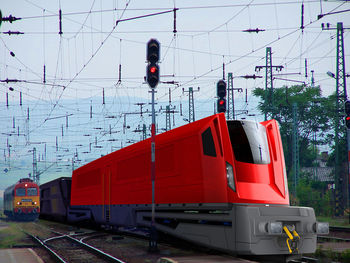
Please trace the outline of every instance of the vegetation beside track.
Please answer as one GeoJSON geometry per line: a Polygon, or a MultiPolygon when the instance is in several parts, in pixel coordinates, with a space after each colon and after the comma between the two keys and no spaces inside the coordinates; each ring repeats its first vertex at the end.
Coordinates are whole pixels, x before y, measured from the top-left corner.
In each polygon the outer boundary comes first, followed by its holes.
{"type": "Polygon", "coordinates": [[[23,245],[28,245],[28,241],[26,239],[26,235],[15,225],[18,223],[11,222],[7,222],[8,227],[3,227],[5,228],[0,229],[0,248],[11,248],[17,246],[23,245]]]}

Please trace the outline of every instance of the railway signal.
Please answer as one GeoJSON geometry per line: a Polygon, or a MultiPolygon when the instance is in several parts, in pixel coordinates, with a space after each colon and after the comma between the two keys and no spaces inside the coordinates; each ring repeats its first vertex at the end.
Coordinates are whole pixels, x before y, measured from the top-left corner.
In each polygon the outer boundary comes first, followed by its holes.
{"type": "Polygon", "coordinates": [[[147,44],[147,60],[148,64],[146,70],[146,78],[148,83],[151,88],[155,88],[157,85],[159,81],[159,68],[158,64],[160,51],[160,43],[155,39],[151,39],[147,44]]]}
{"type": "Polygon", "coordinates": [[[217,94],[218,98],[217,103],[217,110],[219,113],[224,112],[226,112],[226,82],[223,80],[219,80],[217,84],[217,94]]]}
{"type": "Polygon", "coordinates": [[[345,122],[347,129],[350,129],[350,102],[348,99],[345,103],[345,111],[346,115],[345,118],[345,122]]]}
{"type": "Polygon", "coordinates": [[[159,66],[156,64],[151,64],[147,65],[147,81],[149,85],[151,88],[155,88],[157,85],[159,81],[159,66]]]}
{"type": "Polygon", "coordinates": [[[160,55],[160,43],[155,39],[150,39],[147,44],[147,53],[146,57],[147,61],[146,74],[146,78],[148,83],[151,88],[152,102],[152,115],[151,138],[151,172],[152,194],[152,202],[151,223],[151,227],[149,245],[149,251],[153,252],[158,251],[157,244],[157,232],[155,224],[155,177],[156,173],[155,152],[155,134],[156,136],[155,125],[156,120],[155,117],[155,88],[159,81],[159,68],[158,63],[160,55]]]}

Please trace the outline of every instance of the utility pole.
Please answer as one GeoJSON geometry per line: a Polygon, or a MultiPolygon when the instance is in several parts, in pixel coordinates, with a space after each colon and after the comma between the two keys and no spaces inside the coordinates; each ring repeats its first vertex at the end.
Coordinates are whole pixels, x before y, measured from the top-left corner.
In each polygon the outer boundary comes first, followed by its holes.
{"type": "MultiPolygon", "coordinates": [[[[335,129],[335,176],[334,180],[335,184],[335,215],[339,216],[343,215],[344,209],[347,203],[348,180],[345,179],[345,173],[343,173],[341,168],[340,152],[340,142],[341,134],[346,130],[341,119],[344,117],[345,101],[347,100],[346,81],[345,67],[344,44],[344,39],[343,34],[344,30],[342,22],[338,22],[336,28],[332,28],[328,23],[326,29],[322,22],[322,30],[337,30],[337,36],[336,73],[335,77],[336,81],[336,94],[335,121],[334,125],[335,129]]],[[[347,153],[341,153],[345,155],[347,153]]]]}
{"type": "MultiPolygon", "coordinates": [[[[226,111],[227,116],[227,120],[235,120],[235,114],[234,97],[234,91],[243,92],[243,89],[241,88],[233,88],[233,73],[228,73],[228,77],[227,94],[227,113],[226,111]]],[[[241,78],[249,78],[246,76],[238,76],[241,78]]]]}
{"type": "Polygon", "coordinates": [[[298,120],[298,108],[297,103],[293,103],[292,108],[293,123],[292,146],[292,156],[293,164],[294,184],[294,196],[297,197],[297,193],[296,188],[298,183],[299,171],[299,147],[298,120]]]}
{"type": "MultiPolygon", "coordinates": [[[[172,129],[171,122],[171,114],[173,114],[173,120],[175,126],[174,117],[174,113],[178,113],[178,111],[175,111],[176,107],[176,106],[167,105],[165,109],[166,117],[166,126],[165,130],[168,131],[172,129]]],[[[161,110],[162,110],[164,111],[165,110],[161,108],[161,110]]]]}
{"type": "Polygon", "coordinates": [[[193,87],[189,87],[188,91],[185,91],[183,87],[183,93],[188,92],[189,94],[189,118],[188,120],[190,123],[195,121],[195,116],[194,105],[194,101],[193,92],[199,92],[200,88],[198,86],[197,90],[193,90],[193,87]]]}
{"type": "MultiPolygon", "coordinates": [[[[255,71],[259,71],[263,68],[265,68],[266,72],[265,73],[265,102],[267,106],[266,111],[270,110],[272,113],[270,117],[274,119],[274,108],[273,87],[273,75],[272,70],[274,67],[277,71],[281,71],[284,67],[281,65],[272,65],[272,58],[271,47],[267,47],[266,50],[266,62],[265,66],[257,66],[255,67],[255,71]]],[[[265,113],[265,120],[267,120],[267,115],[269,114],[265,113]]]]}
{"type": "Polygon", "coordinates": [[[39,183],[39,177],[37,169],[37,164],[36,153],[36,149],[34,146],[33,151],[33,173],[32,175],[33,181],[37,183],[38,185],[39,183]]]}
{"type": "Polygon", "coordinates": [[[235,120],[234,100],[233,82],[233,73],[228,73],[227,94],[227,113],[226,111],[227,116],[227,120],[235,120]]]}
{"type": "Polygon", "coordinates": [[[147,124],[143,124],[143,134],[142,132],[143,136],[143,140],[145,140],[147,138],[146,125],[147,124]]]}
{"type": "Polygon", "coordinates": [[[166,131],[172,130],[171,129],[171,112],[173,115],[173,120],[175,126],[175,122],[174,113],[178,112],[176,110],[175,112],[176,106],[172,106],[171,95],[171,90],[169,87],[169,103],[166,107],[165,111],[166,115],[166,131]]]}
{"type": "Polygon", "coordinates": [[[311,70],[311,75],[312,73],[311,78],[311,87],[314,88],[315,84],[314,74],[314,70],[311,70]]]}

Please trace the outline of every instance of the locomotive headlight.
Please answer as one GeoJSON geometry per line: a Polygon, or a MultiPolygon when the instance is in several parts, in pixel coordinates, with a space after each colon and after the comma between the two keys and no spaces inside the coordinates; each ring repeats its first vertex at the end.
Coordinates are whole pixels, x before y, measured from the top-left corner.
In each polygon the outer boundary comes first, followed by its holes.
{"type": "Polygon", "coordinates": [[[268,229],[268,233],[271,234],[275,235],[276,234],[282,234],[282,222],[269,222],[267,227],[268,229]]]}
{"type": "Polygon", "coordinates": [[[227,162],[226,163],[226,168],[227,182],[230,188],[234,191],[236,191],[234,178],[234,174],[232,165],[227,162]]]}
{"type": "Polygon", "coordinates": [[[329,234],[329,223],[327,222],[316,222],[316,233],[319,234],[329,234]]]}
{"type": "Polygon", "coordinates": [[[17,202],[17,205],[20,205],[20,202],[17,202]]]}

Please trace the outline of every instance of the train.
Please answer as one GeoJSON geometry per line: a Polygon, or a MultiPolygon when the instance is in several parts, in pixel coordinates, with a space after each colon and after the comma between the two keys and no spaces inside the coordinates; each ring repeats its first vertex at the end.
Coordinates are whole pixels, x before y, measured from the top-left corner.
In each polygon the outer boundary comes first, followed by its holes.
{"type": "Polygon", "coordinates": [[[39,186],[29,178],[21,178],[16,184],[12,185],[5,189],[4,194],[3,203],[4,201],[4,214],[11,219],[17,220],[30,221],[35,220],[39,217],[40,209],[39,190],[39,186]]]}
{"type": "Polygon", "coordinates": [[[245,120],[227,120],[222,112],[160,134],[155,136],[155,146],[154,221],[152,216],[151,143],[150,138],[113,152],[80,167],[72,172],[72,177],[60,178],[40,186],[41,192],[41,213],[43,217],[56,218],[70,222],[84,222],[116,228],[150,228],[154,225],[158,231],[187,241],[194,242],[207,247],[242,255],[297,255],[315,252],[317,235],[328,233],[328,224],[317,222],[313,208],[306,207],[290,206],[287,177],[281,138],[276,120],[257,122],[245,120]]]}

